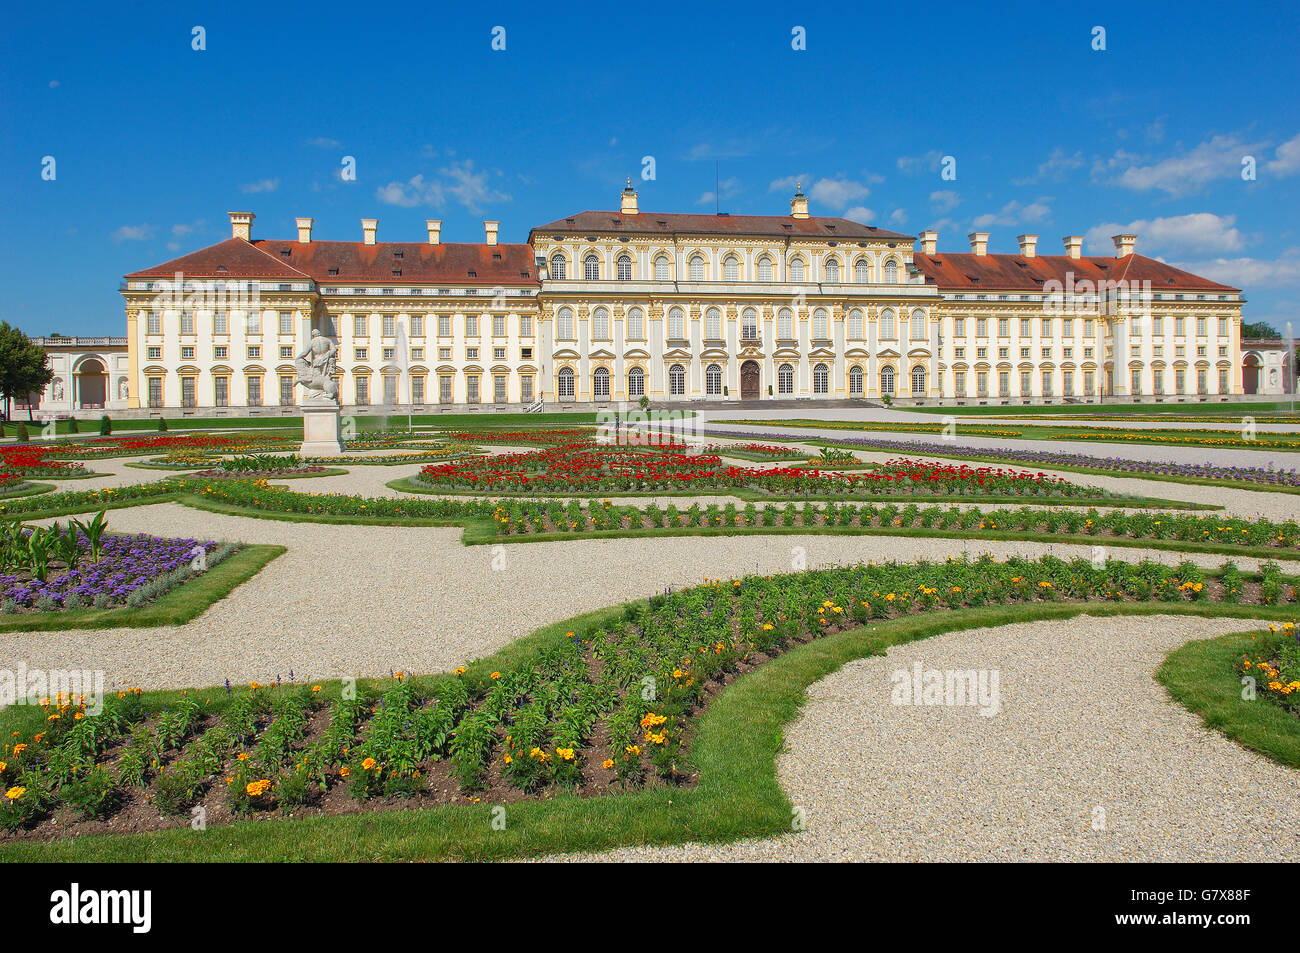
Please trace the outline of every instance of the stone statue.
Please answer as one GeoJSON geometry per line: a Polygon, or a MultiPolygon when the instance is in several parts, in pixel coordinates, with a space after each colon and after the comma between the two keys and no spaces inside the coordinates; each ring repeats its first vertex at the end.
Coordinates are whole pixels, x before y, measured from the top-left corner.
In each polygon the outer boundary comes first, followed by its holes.
{"type": "Polygon", "coordinates": [[[63,400],[64,396],[64,386],[61,378],[55,378],[52,385],[52,399],[57,402],[63,400]]]}
{"type": "Polygon", "coordinates": [[[332,377],[336,370],[338,345],[329,338],[324,337],[319,329],[312,329],[311,339],[295,360],[298,375],[297,383],[305,387],[307,400],[325,400],[336,401],[338,396],[338,384],[332,377]]]}
{"type": "Polygon", "coordinates": [[[119,381],[119,399],[124,400],[128,399],[129,393],[129,386],[126,378],[121,378],[119,381]]]}

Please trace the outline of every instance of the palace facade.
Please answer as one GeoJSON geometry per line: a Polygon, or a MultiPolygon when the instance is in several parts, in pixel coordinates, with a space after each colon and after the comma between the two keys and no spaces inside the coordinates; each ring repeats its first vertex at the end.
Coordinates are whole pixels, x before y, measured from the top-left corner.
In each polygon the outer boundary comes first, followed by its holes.
{"type": "Polygon", "coordinates": [[[1125,400],[1220,400],[1242,391],[1240,352],[1241,292],[1135,253],[1136,235],[1117,235],[1113,256],[1083,256],[1081,237],[1066,237],[1061,255],[1039,255],[1035,235],[1020,235],[1018,254],[990,254],[987,233],[971,233],[969,251],[940,253],[933,230],[915,237],[838,218],[810,216],[807,198],[797,190],[786,216],[644,213],[629,182],[617,211],[585,211],[532,229],[527,244],[499,244],[497,222],[486,222],[482,244],[443,243],[440,222],[430,219],[424,242],[379,242],[377,221],[364,218],[360,243],[314,239],[312,219],[297,219],[297,239],[253,239],[253,213],[231,212],[232,238],[124,278],[128,333],[127,407],[161,413],[233,408],[253,413],[294,413],[294,359],[315,326],[338,340],[340,397],[349,409],[454,410],[576,403],[801,400],[862,400],[962,405],[1125,400]]]}

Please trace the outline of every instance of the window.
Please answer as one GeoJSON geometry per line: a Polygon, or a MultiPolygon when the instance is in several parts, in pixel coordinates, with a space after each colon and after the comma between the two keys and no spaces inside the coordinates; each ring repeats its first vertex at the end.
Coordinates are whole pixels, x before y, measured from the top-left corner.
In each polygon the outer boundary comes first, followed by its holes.
{"type": "Polygon", "coordinates": [[[249,345],[247,349],[247,355],[248,359],[260,359],[260,346],[256,345],[249,345]]]}
{"type": "Polygon", "coordinates": [[[884,309],[881,313],[879,322],[880,326],[880,338],[890,340],[896,339],[895,315],[892,309],[884,309]]]}
{"type": "Polygon", "coordinates": [[[279,312],[279,333],[282,335],[289,335],[293,334],[293,314],[290,312],[279,312]]]}
{"type": "Polygon", "coordinates": [[[922,366],[918,365],[913,368],[911,375],[911,390],[913,397],[921,397],[925,395],[926,387],[926,369],[922,366]]]}
{"type": "Polygon", "coordinates": [[[789,266],[789,275],[791,281],[802,282],[805,278],[805,266],[803,260],[799,258],[790,259],[789,266]]]}
{"type": "Polygon", "coordinates": [[[550,258],[550,267],[549,276],[553,279],[562,280],[566,278],[567,269],[566,260],[562,254],[556,253],[550,258]]]}
{"type": "Polygon", "coordinates": [[[411,337],[424,337],[424,315],[410,315],[409,320],[411,337]]]}
{"type": "Polygon", "coordinates": [[[188,360],[194,358],[195,350],[194,346],[182,346],[180,349],[181,358],[188,360]]]}
{"type": "Polygon", "coordinates": [[[987,336],[988,323],[986,318],[976,318],[976,336],[980,338],[988,337],[987,336]]]}
{"type": "Polygon", "coordinates": [[[354,360],[359,361],[364,361],[368,359],[368,348],[360,347],[354,349],[354,360]]]}
{"type": "Polygon", "coordinates": [[[639,367],[633,367],[628,373],[628,393],[630,397],[639,397],[645,395],[645,377],[644,370],[639,367]]]}
{"type": "Polygon", "coordinates": [[[853,365],[850,369],[849,374],[849,392],[850,396],[861,396],[863,392],[863,372],[861,367],[857,365],[853,365]]]}
{"type": "Polygon", "coordinates": [[[1031,337],[1032,333],[1031,319],[1025,318],[1020,320],[1020,337],[1023,338],[1031,337]]]}
{"type": "Polygon", "coordinates": [[[722,336],[720,311],[716,308],[711,307],[706,310],[705,319],[705,338],[711,340],[719,340],[722,336]]]}
{"type": "Polygon", "coordinates": [[[279,403],[283,406],[291,406],[294,402],[294,378],[290,375],[281,375],[279,378],[279,403]]]}
{"type": "Polygon", "coordinates": [[[1092,338],[1094,335],[1094,320],[1090,318],[1084,320],[1084,334],[1085,338],[1092,338]]]}
{"type": "Polygon", "coordinates": [[[228,351],[228,347],[224,345],[219,345],[213,347],[214,359],[223,360],[227,359],[228,351]]]}
{"type": "Polygon", "coordinates": [[[1022,370],[1020,376],[1020,395],[1026,397],[1032,396],[1032,375],[1030,370],[1022,370]]]}
{"type": "Polygon", "coordinates": [[[826,283],[839,283],[839,261],[834,258],[828,258],[825,263],[824,268],[824,279],[826,283]]]}
{"type": "Polygon", "coordinates": [[[521,337],[533,337],[533,320],[531,315],[521,315],[519,318],[519,333],[521,337]]]}
{"type": "Polygon", "coordinates": [[[503,374],[496,374],[494,377],[494,402],[499,404],[506,403],[508,399],[508,383],[507,376],[503,374]]]}
{"type": "Polygon", "coordinates": [[[534,377],[530,374],[521,375],[520,381],[521,393],[521,402],[531,403],[534,399],[534,377]]]}
{"type": "Polygon", "coordinates": [[[1206,319],[1203,317],[1198,317],[1196,321],[1196,335],[1202,337],[1206,335],[1206,319]]]}
{"type": "Polygon", "coordinates": [[[452,336],[451,316],[446,314],[437,316],[438,328],[438,336],[446,338],[452,336]]]}
{"type": "Polygon", "coordinates": [[[147,357],[151,360],[161,360],[161,346],[149,346],[147,349],[147,357]]]}
{"type": "Polygon", "coordinates": [[[1229,371],[1225,368],[1220,368],[1218,376],[1218,393],[1225,394],[1229,392],[1229,371]]]}
{"type": "Polygon", "coordinates": [[[1042,396],[1047,397],[1052,396],[1053,392],[1053,372],[1049,369],[1045,369],[1041,372],[1042,386],[1042,396]]]}
{"type": "Polygon", "coordinates": [[[424,391],[425,381],[423,376],[413,376],[410,381],[411,397],[412,404],[420,405],[424,404],[424,391]]]}
{"type": "Polygon", "coordinates": [[[480,401],[480,392],[479,388],[480,382],[480,377],[476,374],[466,376],[466,399],[467,403],[475,404],[480,401]]]}
{"type": "Polygon", "coordinates": [[[447,361],[451,359],[451,355],[452,349],[449,347],[440,347],[438,350],[438,356],[439,360],[447,361]]]}
{"type": "Polygon", "coordinates": [[[954,372],[954,393],[956,397],[966,397],[966,376],[965,371],[958,370],[954,372]]]}
{"type": "Polygon", "coordinates": [[[161,313],[157,312],[146,312],[147,334],[161,334],[161,313]]]}
{"type": "Polygon", "coordinates": [[[896,284],[898,281],[898,262],[892,259],[885,263],[884,270],[884,282],[888,284],[896,284]]]}
{"type": "Polygon", "coordinates": [[[706,367],[705,373],[706,395],[711,396],[719,396],[722,392],[722,372],[720,366],[716,364],[711,364],[706,367]]]}
{"type": "Polygon", "coordinates": [[[219,407],[225,407],[229,406],[229,378],[223,377],[214,377],[214,406],[219,407]]]}
{"type": "Polygon", "coordinates": [[[998,338],[1005,338],[1009,337],[1009,319],[1005,318],[1000,318],[998,321],[998,338]]]}
{"type": "Polygon", "coordinates": [[[191,408],[195,407],[195,378],[191,376],[187,376],[181,378],[182,392],[182,406],[186,408],[191,408]]]}
{"type": "Polygon", "coordinates": [[[666,281],[671,279],[671,266],[670,259],[664,255],[659,255],[654,262],[654,276],[656,281],[666,281]]]}
{"type": "Polygon", "coordinates": [[[685,391],[685,371],[682,365],[678,364],[673,364],[669,370],[669,385],[670,394],[676,396],[684,395],[685,391]]]}
{"type": "Polygon", "coordinates": [[[479,357],[479,348],[475,347],[466,347],[466,360],[477,360],[479,357]]]}
{"type": "Polygon", "coordinates": [[[148,405],[152,408],[158,408],[162,407],[162,377],[153,376],[148,378],[148,405]]]}
{"type": "Polygon", "coordinates": [[[396,376],[386,374],[383,378],[383,404],[387,406],[394,406],[397,402],[397,380],[396,376]]]}
{"type": "Polygon", "coordinates": [[[600,276],[600,264],[598,256],[593,253],[586,256],[584,260],[584,278],[587,280],[599,280],[600,276]]]}
{"type": "Polygon", "coordinates": [[[368,333],[368,316],[359,314],[354,316],[354,325],[353,336],[356,338],[366,337],[368,333]]]}
{"type": "Polygon", "coordinates": [[[395,359],[396,349],[393,347],[384,347],[382,350],[382,358],[386,361],[390,361],[395,359]]]}
{"type": "Polygon", "coordinates": [[[469,314],[465,316],[465,331],[466,337],[477,337],[479,333],[479,316],[476,314],[469,314]]]}
{"type": "Polygon", "coordinates": [[[260,376],[249,376],[247,379],[247,400],[248,406],[255,407],[260,407],[262,404],[262,380],[260,376]]]}
{"type": "Polygon", "coordinates": [[[593,311],[592,322],[592,338],[596,340],[608,340],[610,337],[609,328],[610,330],[609,313],[604,307],[598,307],[593,311]]]}
{"type": "Polygon", "coordinates": [[[493,359],[499,361],[506,360],[506,355],[507,349],[503,346],[493,348],[493,359]]]}
{"type": "Polygon", "coordinates": [[[492,333],[494,337],[503,337],[507,335],[506,315],[492,315],[492,333]]]}
{"type": "Polygon", "coordinates": [[[855,263],[854,270],[854,280],[858,283],[868,283],[870,280],[870,263],[865,259],[860,259],[855,263]]]}
{"type": "Polygon", "coordinates": [[[1207,371],[1204,369],[1198,369],[1197,374],[1197,393],[1203,395],[1207,393],[1207,371]]]}
{"type": "Polygon", "coordinates": [[[422,361],[424,358],[424,347],[414,347],[410,349],[410,359],[416,361],[422,361]]]}
{"type": "Polygon", "coordinates": [[[826,310],[822,308],[816,308],[813,314],[813,338],[816,340],[825,340],[829,338],[828,327],[828,316],[826,310]]]}
{"type": "Polygon", "coordinates": [[[910,337],[914,340],[924,340],[927,336],[927,322],[925,314],[919,310],[912,312],[911,321],[910,337]]]}
{"type": "Polygon", "coordinates": [[[1091,370],[1084,370],[1084,392],[1085,396],[1092,395],[1095,388],[1095,372],[1091,370]]]}
{"type": "Polygon", "coordinates": [[[574,373],[571,368],[565,367],[560,369],[558,376],[558,395],[560,399],[573,399],[575,394],[575,382],[574,373]]]}
{"type": "Polygon", "coordinates": [[[1009,380],[1009,372],[1005,371],[1000,371],[998,375],[999,396],[1006,397],[1010,395],[1009,380]]]}
{"type": "Polygon", "coordinates": [[[561,308],[557,313],[557,339],[571,341],[576,340],[574,326],[574,318],[573,311],[567,306],[561,308]]]}
{"type": "Polygon", "coordinates": [[[1053,333],[1053,323],[1051,318],[1043,318],[1041,332],[1043,337],[1051,337],[1053,333]]]}
{"type": "Polygon", "coordinates": [[[1067,318],[1063,320],[1063,336],[1068,339],[1073,337],[1073,319],[1067,318]]]}
{"type": "Polygon", "coordinates": [[[852,340],[863,340],[864,332],[863,312],[857,309],[850,311],[848,318],[848,338],[852,340]]]}
{"type": "Polygon", "coordinates": [[[756,340],[758,335],[757,312],[752,308],[745,308],[742,313],[742,340],[756,340]]]}
{"type": "Polygon", "coordinates": [[[1064,396],[1070,396],[1074,394],[1073,376],[1073,372],[1069,370],[1064,370],[1062,377],[1062,392],[1064,396]]]}
{"type": "Polygon", "coordinates": [[[892,366],[887,365],[881,368],[880,375],[880,391],[882,395],[893,395],[895,388],[895,372],[892,366]]]}
{"type": "Polygon", "coordinates": [[[792,394],[794,389],[794,372],[791,364],[786,363],[779,366],[778,371],[778,393],[785,395],[792,394]]]}
{"type": "Polygon", "coordinates": [[[354,390],[355,396],[355,404],[360,405],[365,405],[369,403],[368,377],[357,377],[355,380],[355,386],[354,390]]]}
{"type": "Polygon", "coordinates": [[[1164,332],[1163,316],[1155,316],[1153,319],[1153,335],[1158,336],[1162,336],[1164,332]]]}
{"type": "Polygon", "coordinates": [[[781,308],[778,314],[778,338],[785,340],[789,340],[793,338],[793,319],[791,310],[787,308],[781,308]]]}
{"type": "Polygon", "coordinates": [[[627,321],[626,338],[633,340],[644,340],[644,318],[643,313],[640,308],[634,307],[627,312],[627,321]]]}
{"type": "Polygon", "coordinates": [[[682,340],[684,337],[684,316],[682,310],[678,307],[674,307],[669,310],[668,325],[668,336],[670,340],[682,340]]]}
{"type": "Polygon", "coordinates": [[[1228,327],[1228,320],[1225,316],[1218,319],[1218,335],[1221,337],[1225,337],[1229,334],[1228,327]]]}
{"type": "Polygon", "coordinates": [[[822,363],[817,363],[813,369],[813,391],[815,395],[824,395],[828,393],[829,377],[829,371],[827,365],[822,363]]]}
{"type": "Polygon", "coordinates": [[[724,261],[724,279],[728,281],[735,281],[739,280],[739,261],[733,256],[728,256],[724,261]]]}
{"type": "Polygon", "coordinates": [[[759,281],[766,282],[772,281],[772,260],[765,256],[758,260],[757,265],[757,276],[759,281]]]}
{"type": "Polygon", "coordinates": [[[621,255],[617,260],[617,280],[631,280],[633,276],[633,265],[631,257],[627,255],[621,255]]]}
{"type": "Polygon", "coordinates": [[[439,375],[439,403],[451,403],[453,399],[453,378],[449,375],[439,375]]]}
{"type": "Polygon", "coordinates": [[[1141,394],[1141,369],[1136,367],[1131,369],[1131,385],[1130,389],[1133,394],[1141,394]]]}
{"type": "Polygon", "coordinates": [[[226,311],[215,311],[213,318],[213,330],[214,334],[228,334],[228,317],[226,311]]]}
{"type": "Polygon", "coordinates": [[[704,259],[698,255],[694,255],[689,262],[689,277],[691,281],[703,281],[705,277],[705,272],[704,259]]]}
{"type": "Polygon", "coordinates": [[[182,312],[180,318],[180,334],[194,334],[194,316],[192,312],[182,312]]]}
{"type": "Polygon", "coordinates": [[[280,358],[284,360],[293,360],[293,346],[281,346],[279,350],[280,358]]]}

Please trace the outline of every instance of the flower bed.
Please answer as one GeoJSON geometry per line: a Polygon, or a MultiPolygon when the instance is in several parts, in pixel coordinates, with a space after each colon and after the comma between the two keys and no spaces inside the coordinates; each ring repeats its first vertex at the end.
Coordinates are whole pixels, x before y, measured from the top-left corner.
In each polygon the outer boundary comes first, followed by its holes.
{"type": "MultiPolygon", "coordinates": [[[[453,675],[418,679],[401,676],[359,686],[354,698],[317,685],[281,684],[191,693],[163,708],[128,690],[107,699],[102,714],[89,715],[75,699],[50,699],[40,732],[9,738],[0,753],[0,788],[12,792],[0,809],[0,827],[10,839],[177,826],[201,803],[211,824],[234,818],[353,812],[361,808],[489,803],[566,793],[589,794],[693,782],[689,753],[696,716],[727,684],[793,647],[846,629],[927,612],[1047,602],[1215,602],[1228,593],[1224,580],[1188,563],[1177,566],[1053,559],[995,561],[983,559],[859,566],[706,583],[629,604],[620,617],[543,643],[497,671],[457,669],[453,675]]],[[[1263,601],[1260,584],[1246,581],[1232,601],[1263,601]]]]}
{"type": "Polygon", "coordinates": [[[1300,717],[1300,632],[1293,621],[1279,625],[1269,625],[1270,637],[1260,642],[1252,652],[1244,654],[1236,666],[1238,677],[1251,679],[1256,692],[1295,716],[1300,717]]]}

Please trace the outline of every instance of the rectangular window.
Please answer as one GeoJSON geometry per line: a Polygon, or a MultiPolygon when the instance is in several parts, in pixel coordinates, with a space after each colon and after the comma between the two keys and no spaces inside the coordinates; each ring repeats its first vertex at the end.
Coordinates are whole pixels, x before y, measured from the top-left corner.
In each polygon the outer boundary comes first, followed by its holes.
{"type": "Polygon", "coordinates": [[[475,347],[466,347],[466,356],[467,360],[477,360],[479,356],[479,348],[475,347]]]}
{"type": "Polygon", "coordinates": [[[213,319],[213,328],[214,334],[228,334],[228,317],[226,311],[215,311],[213,319]]]}
{"type": "Polygon", "coordinates": [[[246,323],[246,333],[251,336],[261,334],[261,320],[262,316],[260,312],[251,312],[247,314],[246,323]]]}
{"type": "Polygon", "coordinates": [[[1063,382],[1062,392],[1064,396],[1072,396],[1074,391],[1073,378],[1073,371],[1063,371],[1062,383],[1063,382]]]}
{"type": "Polygon", "coordinates": [[[397,402],[397,377],[388,375],[383,377],[383,403],[388,406],[394,406],[397,402]]]}
{"type": "Polygon", "coordinates": [[[368,378],[364,377],[357,377],[355,380],[355,399],[354,403],[357,405],[369,405],[369,397],[368,378]]]}
{"type": "Polygon", "coordinates": [[[1020,395],[1026,397],[1031,396],[1032,388],[1032,379],[1030,370],[1023,370],[1020,376],[1020,395]]]}
{"type": "Polygon", "coordinates": [[[148,378],[148,405],[152,408],[161,408],[163,400],[162,378],[157,376],[148,378]]]}
{"type": "Polygon", "coordinates": [[[1219,379],[1219,385],[1218,392],[1221,394],[1226,394],[1229,390],[1229,373],[1227,369],[1220,369],[1218,377],[1219,379]]]}
{"type": "Polygon", "coordinates": [[[449,375],[440,375],[439,380],[439,401],[442,403],[451,403],[453,396],[453,378],[449,375]]]}
{"type": "Polygon", "coordinates": [[[1069,318],[1063,319],[1063,336],[1068,339],[1073,337],[1073,320],[1069,318]]]}
{"type": "Polygon", "coordinates": [[[503,315],[493,315],[492,320],[492,332],[494,337],[502,337],[506,336],[506,317],[503,315]]]}
{"type": "Polygon", "coordinates": [[[1153,336],[1159,336],[1163,335],[1163,316],[1155,316],[1153,319],[1153,336]]]}
{"type": "Polygon", "coordinates": [[[954,374],[954,389],[957,397],[964,397],[966,388],[966,376],[964,371],[956,371],[954,374]]]}
{"type": "Polygon", "coordinates": [[[411,378],[410,386],[411,388],[411,399],[413,404],[420,405],[424,404],[424,392],[425,378],[418,376],[411,378]]]}
{"type": "Polygon", "coordinates": [[[180,333],[190,335],[194,334],[194,316],[192,312],[182,312],[180,319],[180,333]]]}
{"type": "Polygon", "coordinates": [[[247,382],[248,406],[262,406],[262,380],[260,376],[249,376],[247,382]]]}
{"type": "Polygon", "coordinates": [[[149,346],[147,349],[147,357],[151,360],[161,360],[161,346],[149,346]]]}
{"type": "Polygon", "coordinates": [[[294,378],[289,375],[281,375],[279,378],[279,386],[280,392],[279,403],[283,406],[291,406],[294,402],[294,378]]]}
{"type": "Polygon", "coordinates": [[[521,337],[529,337],[533,336],[533,320],[531,315],[521,315],[519,318],[519,332],[521,337]]]}
{"type": "Polygon", "coordinates": [[[224,345],[214,346],[214,359],[219,360],[223,360],[227,359],[228,348],[224,345]]]}
{"type": "Polygon", "coordinates": [[[1225,316],[1218,319],[1218,335],[1221,337],[1225,337],[1229,334],[1228,327],[1228,320],[1225,316]]]}
{"type": "Polygon", "coordinates": [[[1090,370],[1084,371],[1084,388],[1085,396],[1093,394],[1095,386],[1095,373],[1090,370]]]}
{"type": "Polygon", "coordinates": [[[466,316],[465,320],[466,332],[466,337],[477,337],[479,333],[478,326],[479,319],[478,315],[471,314],[466,316]]]}
{"type": "Polygon", "coordinates": [[[1005,338],[1009,337],[1009,319],[1005,318],[1000,318],[998,321],[998,336],[1001,338],[1005,338]]]}
{"type": "Polygon", "coordinates": [[[354,348],[354,360],[363,361],[368,359],[368,348],[354,348]]]}
{"type": "Polygon", "coordinates": [[[146,314],[147,334],[161,334],[161,313],[157,312],[149,312],[146,314]]]}
{"type": "Polygon", "coordinates": [[[214,380],[214,405],[217,407],[226,407],[230,404],[228,398],[229,394],[228,385],[230,380],[226,377],[216,377],[214,380]]]}
{"type": "Polygon", "coordinates": [[[280,346],[280,358],[284,360],[292,360],[294,356],[292,346],[280,346]]]}
{"type": "Polygon", "coordinates": [[[279,312],[279,333],[282,335],[291,335],[294,333],[293,322],[293,314],[290,312],[279,312]]]}
{"type": "Polygon", "coordinates": [[[195,378],[191,376],[187,376],[181,378],[182,390],[182,406],[186,408],[191,408],[195,407],[195,378]]]}
{"type": "Polygon", "coordinates": [[[424,316],[415,314],[410,316],[410,334],[412,338],[420,337],[424,337],[424,316]]]}
{"type": "Polygon", "coordinates": [[[466,382],[467,386],[467,394],[466,399],[468,403],[479,403],[479,377],[476,375],[467,376],[466,382]]]}
{"type": "Polygon", "coordinates": [[[1175,317],[1174,326],[1174,331],[1176,336],[1185,336],[1185,317],[1179,316],[1175,317]]]}
{"type": "Polygon", "coordinates": [[[1042,372],[1042,396],[1052,396],[1052,373],[1049,369],[1042,372]]]}
{"type": "Polygon", "coordinates": [[[449,347],[440,347],[438,350],[438,359],[445,361],[451,359],[451,353],[452,349],[449,347]]]}
{"type": "Polygon", "coordinates": [[[387,314],[382,316],[382,336],[388,338],[394,337],[396,333],[396,316],[387,314]]]}
{"type": "Polygon", "coordinates": [[[956,318],[954,321],[954,336],[959,337],[965,337],[965,318],[956,318]]]}
{"type": "Polygon", "coordinates": [[[999,382],[999,396],[1005,397],[1009,395],[1009,372],[1005,371],[1001,371],[998,376],[999,382]]]}
{"type": "Polygon", "coordinates": [[[1091,339],[1094,335],[1094,320],[1090,318],[1084,320],[1084,336],[1091,339]]]}
{"type": "Polygon", "coordinates": [[[353,320],[354,324],[353,334],[354,338],[359,338],[366,337],[368,333],[368,316],[359,314],[354,316],[353,320]]]}
{"type": "Polygon", "coordinates": [[[195,350],[194,346],[182,346],[180,349],[181,358],[187,360],[191,360],[194,358],[195,350]]]}
{"type": "Polygon", "coordinates": [[[1203,317],[1198,317],[1196,323],[1196,335],[1202,337],[1206,335],[1207,329],[1206,319],[1203,317]]]}
{"type": "Polygon", "coordinates": [[[1207,373],[1205,369],[1198,369],[1197,374],[1197,393],[1203,395],[1207,393],[1207,373]]]}
{"type": "Polygon", "coordinates": [[[1181,369],[1176,369],[1175,374],[1175,390],[1177,394],[1181,395],[1185,393],[1185,386],[1186,382],[1185,377],[1185,370],[1181,369]]]}
{"type": "Polygon", "coordinates": [[[1043,337],[1049,337],[1053,334],[1052,319],[1048,318],[1043,318],[1042,321],[1041,333],[1043,337]]]}
{"type": "Polygon", "coordinates": [[[507,403],[507,376],[499,374],[494,376],[494,401],[497,403],[507,403]]]}
{"type": "Polygon", "coordinates": [[[1141,370],[1134,367],[1131,371],[1131,393],[1136,395],[1141,393],[1141,370]]]}
{"type": "Polygon", "coordinates": [[[448,338],[452,336],[451,323],[451,315],[438,315],[438,336],[444,338],[448,338]]]}
{"type": "Polygon", "coordinates": [[[986,318],[978,318],[976,321],[976,336],[980,338],[986,337],[988,332],[988,323],[986,318]]]}
{"type": "Polygon", "coordinates": [[[1025,338],[1031,336],[1031,319],[1025,318],[1020,320],[1020,337],[1025,338]]]}
{"type": "Polygon", "coordinates": [[[493,360],[506,360],[506,347],[493,347],[493,360]]]}
{"type": "Polygon", "coordinates": [[[383,347],[382,352],[383,360],[390,361],[395,359],[395,347],[383,347]]]}
{"type": "Polygon", "coordinates": [[[410,349],[410,356],[412,361],[422,361],[424,358],[424,347],[415,347],[410,349]]]}
{"type": "Polygon", "coordinates": [[[523,375],[521,378],[521,401],[531,403],[533,400],[533,375],[523,375]]]}

